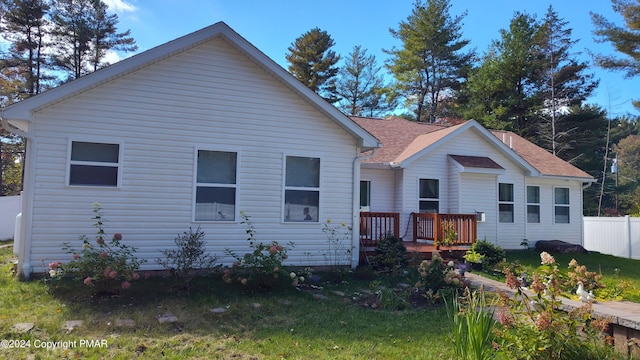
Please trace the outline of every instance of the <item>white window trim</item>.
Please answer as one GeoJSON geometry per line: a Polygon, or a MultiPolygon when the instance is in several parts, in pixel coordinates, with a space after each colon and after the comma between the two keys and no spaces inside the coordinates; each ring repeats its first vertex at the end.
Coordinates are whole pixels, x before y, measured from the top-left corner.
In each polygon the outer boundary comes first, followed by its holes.
{"type": "Polygon", "coordinates": [[[192,212],[191,219],[192,223],[203,224],[201,223],[212,224],[220,224],[239,223],[240,210],[238,205],[240,182],[240,175],[241,153],[238,148],[220,147],[214,147],[202,145],[194,145],[193,162],[193,172],[192,176],[193,180],[192,189],[192,212]],[[234,220],[196,220],[196,194],[198,186],[205,187],[220,187],[235,188],[235,199],[234,220]],[[236,184],[226,184],[204,183],[200,185],[197,181],[198,155],[198,150],[217,152],[232,152],[236,153],[236,184]]]}
{"type": "Polygon", "coordinates": [[[497,211],[498,217],[498,223],[501,224],[514,224],[516,223],[515,208],[516,210],[515,203],[515,184],[513,183],[502,182],[498,182],[498,210],[497,208],[498,212],[497,211]],[[504,222],[500,221],[500,205],[512,205],[512,212],[513,220],[510,222],[504,222]],[[511,185],[512,191],[512,195],[511,193],[513,200],[511,201],[501,201],[500,198],[500,184],[511,185]]]}
{"type": "Polygon", "coordinates": [[[440,213],[441,203],[441,199],[439,198],[421,198],[420,195],[420,181],[423,180],[436,180],[438,183],[438,195],[440,195],[440,186],[441,180],[438,178],[433,178],[419,177],[417,180],[417,202],[416,206],[417,212],[420,212],[420,202],[423,201],[428,201],[437,202],[438,206],[437,213],[440,213]]]}
{"type": "Polygon", "coordinates": [[[526,201],[526,211],[527,219],[526,217],[527,224],[541,224],[542,220],[541,205],[541,199],[540,195],[541,191],[541,186],[537,185],[526,185],[526,195],[525,193],[526,201]],[[528,187],[534,187],[538,188],[538,201],[537,203],[531,202],[529,202],[528,195],[528,187]],[[529,212],[528,207],[531,206],[537,206],[538,208],[538,222],[529,222],[529,212]]]}
{"type": "Polygon", "coordinates": [[[319,224],[323,218],[323,187],[323,175],[324,171],[323,166],[324,162],[323,160],[324,156],[321,154],[302,153],[297,152],[293,153],[283,153],[282,160],[282,168],[281,207],[280,212],[282,224],[291,224],[314,225],[319,224]],[[318,191],[318,221],[286,221],[285,212],[286,208],[285,199],[286,190],[318,191]],[[311,187],[300,187],[286,186],[286,163],[287,157],[298,157],[315,158],[319,159],[320,174],[319,175],[319,188],[311,187]]]}
{"type": "MultiPolygon", "coordinates": [[[[359,205],[360,211],[364,211],[368,212],[371,211],[371,196],[372,190],[371,192],[372,181],[369,179],[361,179],[359,182],[361,187],[361,183],[364,182],[368,183],[368,194],[367,192],[368,200],[368,205],[369,206],[365,207],[369,209],[363,209],[363,207],[359,205]]],[[[361,193],[361,189],[359,189],[359,196],[361,193]]],[[[360,199],[360,204],[362,201],[362,199],[360,199]]]]}
{"type": "Polygon", "coordinates": [[[107,140],[103,138],[68,138],[66,162],[65,185],[66,188],[82,189],[121,189],[122,185],[123,153],[124,153],[124,143],[120,141],[107,140]],[[117,175],[117,182],[116,186],[92,185],[70,185],[70,177],[71,165],[103,166],[117,167],[118,174],[117,175]],[[118,163],[95,162],[71,160],[73,142],[81,142],[114,145],[118,145],[118,163]]]}
{"type": "Polygon", "coordinates": [[[553,207],[552,211],[553,217],[553,223],[556,224],[564,224],[566,225],[571,224],[571,189],[570,187],[562,186],[555,186],[554,185],[552,194],[553,200],[552,198],[553,207]],[[568,193],[568,197],[569,203],[567,204],[557,204],[556,201],[556,192],[555,190],[560,188],[563,189],[567,189],[568,193]],[[568,220],[565,224],[565,222],[557,222],[556,219],[556,207],[564,207],[568,208],[569,211],[568,220]]]}

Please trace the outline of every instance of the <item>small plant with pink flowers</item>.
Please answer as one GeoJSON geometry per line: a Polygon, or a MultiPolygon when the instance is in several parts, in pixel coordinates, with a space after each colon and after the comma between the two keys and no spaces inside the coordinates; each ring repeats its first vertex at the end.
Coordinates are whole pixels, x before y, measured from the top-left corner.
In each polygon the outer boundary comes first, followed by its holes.
{"type": "Polygon", "coordinates": [[[560,308],[562,304],[560,297],[564,290],[572,282],[559,269],[554,257],[544,251],[540,256],[542,264],[531,274],[531,283],[526,290],[521,281],[509,268],[505,268],[506,284],[517,292],[513,297],[501,294],[497,314],[498,319],[502,326],[498,327],[495,346],[499,352],[511,359],[608,359],[613,353],[613,348],[607,345],[606,331],[609,323],[608,319],[599,318],[593,315],[591,302],[567,312],[560,308]]]}
{"type": "MultiPolygon", "coordinates": [[[[258,242],[255,237],[256,232],[250,217],[241,210],[240,215],[242,219],[241,223],[247,226],[246,232],[248,236],[247,240],[252,251],[241,256],[229,249],[225,249],[225,253],[234,259],[232,266],[228,267],[223,270],[223,281],[230,283],[236,281],[243,285],[247,285],[254,289],[263,290],[269,290],[280,280],[284,281],[289,278],[289,271],[282,263],[288,258],[287,251],[294,246],[291,242],[285,246],[276,241],[268,243],[258,242]]],[[[299,277],[291,278],[291,285],[298,286],[302,281],[299,277]]]]}
{"type": "Polygon", "coordinates": [[[144,261],[137,259],[134,254],[136,249],[123,243],[121,233],[114,233],[109,241],[105,231],[101,205],[96,202],[93,209],[95,223],[94,226],[97,230],[95,241],[90,241],[86,235],[79,236],[82,243],[82,249],[76,249],[68,242],[63,244],[63,250],[72,255],[72,260],[66,263],[57,262],[49,264],[51,278],[70,277],[82,282],[84,285],[93,287],[95,293],[106,292],[111,292],[119,288],[128,289],[134,280],[138,280],[141,276],[136,272],[144,261]]]}

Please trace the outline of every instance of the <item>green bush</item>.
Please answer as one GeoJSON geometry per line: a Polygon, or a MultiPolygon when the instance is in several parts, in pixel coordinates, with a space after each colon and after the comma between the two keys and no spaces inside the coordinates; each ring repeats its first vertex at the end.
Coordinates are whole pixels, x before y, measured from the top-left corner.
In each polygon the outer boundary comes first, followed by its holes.
{"type": "Polygon", "coordinates": [[[199,226],[195,231],[191,228],[175,238],[176,249],[167,249],[159,251],[165,256],[155,261],[169,271],[173,279],[182,287],[188,290],[194,276],[203,271],[213,269],[217,260],[215,256],[207,253],[204,238],[205,234],[199,226]]]}
{"type": "Polygon", "coordinates": [[[488,269],[492,269],[498,264],[503,261],[506,256],[505,251],[499,246],[491,243],[485,240],[478,240],[473,244],[471,249],[475,252],[483,256],[482,262],[484,268],[488,269]]]}
{"type": "Polygon", "coordinates": [[[115,291],[119,288],[128,289],[131,285],[131,280],[138,280],[141,276],[136,272],[144,261],[137,259],[134,254],[136,249],[123,243],[122,234],[114,233],[111,240],[107,240],[104,224],[101,205],[95,201],[93,212],[95,222],[93,226],[97,229],[95,244],[91,243],[86,235],[79,236],[83,244],[80,250],[74,249],[69,242],[63,244],[63,250],[72,255],[72,260],[66,263],[56,262],[49,264],[51,279],[59,279],[65,277],[72,278],[94,288],[94,293],[106,293],[115,291]]]}
{"type": "Polygon", "coordinates": [[[450,303],[445,301],[447,313],[453,324],[453,342],[456,358],[462,360],[478,360],[491,359],[495,357],[495,351],[492,346],[495,338],[495,334],[493,330],[495,325],[494,313],[487,305],[483,289],[473,292],[468,288],[466,288],[463,296],[454,296],[450,303]]]}
{"type": "Polygon", "coordinates": [[[407,265],[407,258],[406,249],[402,242],[396,237],[390,234],[387,234],[378,242],[375,250],[376,254],[372,259],[372,265],[374,269],[386,272],[397,273],[407,265]]]}
{"type": "Polygon", "coordinates": [[[223,272],[223,281],[230,284],[235,278],[241,285],[248,286],[251,290],[266,291],[270,290],[280,282],[291,281],[291,285],[297,287],[299,283],[304,282],[305,278],[289,271],[283,263],[288,257],[287,253],[288,249],[294,247],[291,241],[287,247],[280,244],[275,240],[267,244],[259,242],[255,239],[255,230],[253,224],[248,215],[241,211],[240,215],[243,219],[240,223],[247,226],[246,232],[248,237],[249,246],[252,250],[242,256],[229,249],[225,249],[225,253],[230,256],[235,260],[230,268],[225,268],[223,272]]]}
{"type": "Polygon", "coordinates": [[[438,251],[433,251],[431,260],[423,260],[418,267],[418,272],[420,277],[415,286],[416,290],[424,295],[439,297],[444,293],[456,293],[464,288],[465,284],[464,280],[461,274],[455,269],[455,265],[453,261],[445,264],[438,251]]]}
{"type": "Polygon", "coordinates": [[[525,292],[521,281],[509,269],[505,269],[506,284],[517,292],[511,297],[502,294],[497,311],[497,317],[501,325],[496,332],[496,349],[498,354],[510,359],[544,360],[549,359],[610,359],[617,358],[613,347],[608,345],[610,339],[607,338],[609,319],[597,317],[593,311],[592,303],[588,302],[583,305],[568,312],[562,311],[560,297],[568,281],[559,270],[554,258],[544,251],[541,255],[541,266],[534,270],[531,283],[525,292]]]}

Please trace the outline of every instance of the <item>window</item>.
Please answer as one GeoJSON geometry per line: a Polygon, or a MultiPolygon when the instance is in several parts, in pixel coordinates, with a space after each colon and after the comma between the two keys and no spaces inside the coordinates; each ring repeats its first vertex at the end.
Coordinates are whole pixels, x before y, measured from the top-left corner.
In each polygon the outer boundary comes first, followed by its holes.
{"type": "Polygon", "coordinates": [[[237,153],[232,152],[197,150],[197,164],[195,204],[195,221],[235,221],[235,216],[237,164],[237,153]]]}
{"type": "Polygon", "coordinates": [[[499,186],[499,222],[504,223],[514,223],[514,184],[500,183],[499,186]]]}
{"type": "Polygon", "coordinates": [[[555,223],[570,223],[570,205],[569,188],[565,188],[555,187],[554,190],[554,215],[555,223]]]}
{"type": "Polygon", "coordinates": [[[424,213],[439,213],[439,180],[435,179],[420,179],[419,184],[419,212],[424,213]]]}
{"type": "Polygon", "coordinates": [[[120,145],[118,144],[71,141],[69,176],[69,185],[74,186],[90,186],[117,187],[120,168],[120,145]]]}
{"type": "Polygon", "coordinates": [[[319,214],[320,174],[320,158],[291,156],[286,156],[285,173],[284,218],[286,222],[309,221],[318,222],[319,214]]]}
{"type": "Polygon", "coordinates": [[[370,211],[370,203],[371,185],[371,181],[360,181],[360,209],[363,211],[370,211]]]}
{"type": "Polygon", "coordinates": [[[527,223],[540,223],[540,188],[537,186],[527,186],[527,223]]]}

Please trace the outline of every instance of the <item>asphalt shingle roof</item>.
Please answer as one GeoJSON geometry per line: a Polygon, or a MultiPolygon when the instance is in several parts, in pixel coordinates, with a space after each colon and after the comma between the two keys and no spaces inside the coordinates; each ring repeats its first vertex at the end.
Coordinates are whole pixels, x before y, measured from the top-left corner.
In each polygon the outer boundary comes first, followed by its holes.
{"type": "MultiPolygon", "coordinates": [[[[397,117],[392,117],[385,119],[379,119],[359,117],[351,117],[355,122],[380,140],[384,147],[377,150],[374,156],[363,161],[367,163],[384,165],[399,164],[438,141],[442,139],[464,124],[449,126],[434,124],[416,123],[397,117]]],[[[506,145],[511,147],[514,152],[542,174],[549,176],[572,177],[593,179],[592,176],[514,133],[506,131],[489,131],[506,145]]],[[[484,162],[485,166],[489,166],[487,160],[499,165],[489,158],[485,160],[473,156],[460,159],[463,161],[484,162]]]]}

